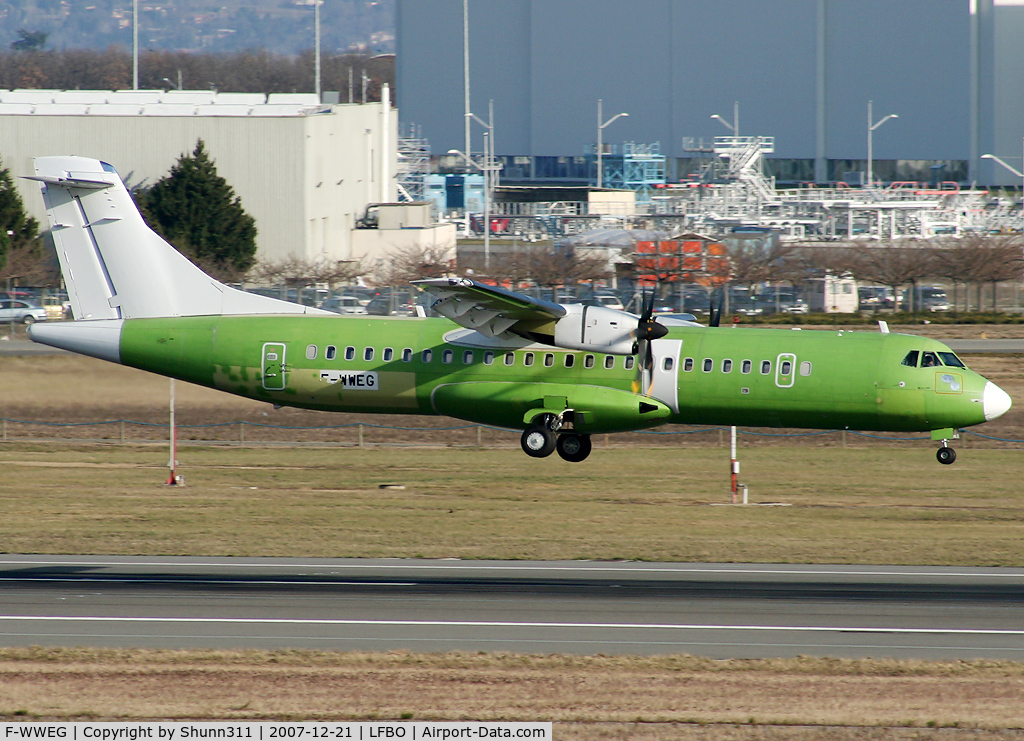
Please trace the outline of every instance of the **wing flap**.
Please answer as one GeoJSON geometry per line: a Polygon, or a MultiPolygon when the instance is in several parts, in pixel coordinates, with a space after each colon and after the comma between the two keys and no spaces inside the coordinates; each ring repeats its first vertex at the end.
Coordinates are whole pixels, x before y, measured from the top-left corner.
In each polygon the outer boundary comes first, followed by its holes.
{"type": "Polygon", "coordinates": [[[539,325],[549,324],[567,315],[567,310],[562,305],[540,299],[533,298],[464,278],[443,278],[414,281],[414,284],[437,298],[431,308],[463,327],[476,330],[489,337],[495,337],[505,333],[526,334],[539,325]]]}

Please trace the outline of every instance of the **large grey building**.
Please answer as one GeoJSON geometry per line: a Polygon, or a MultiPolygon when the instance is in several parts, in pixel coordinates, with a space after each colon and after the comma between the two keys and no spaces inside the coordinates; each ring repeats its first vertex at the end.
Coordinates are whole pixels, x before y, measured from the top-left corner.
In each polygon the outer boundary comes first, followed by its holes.
{"type": "MultiPolygon", "coordinates": [[[[397,0],[397,84],[402,122],[416,125],[437,153],[465,147],[463,7],[468,10],[468,55],[471,111],[484,120],[493,99],[495,151],[503,160],[505,177],[592,179],[599,98],[606,121],[620,111],[630,113],[603,129],[603,142],[659,142],[671,177],[686,173],[702,142],[730,133],[737,102],[739,134],[774,136],[773,170],[780,180],[837,181],[866,167],[869,125],[897,113],[871,133],[875,174],[885,180],[938,180],[1019,185],[1021,180],[981,154],[992,153],[1019,168],[1024,136],[1024,5],[1020,0],[560,0],[397,0]],[[868,121],[868,102],[873,100],[873,121],[868,121]]],[[[472,148],[480,152],[484,128],[473,123],[472,148]]]]}

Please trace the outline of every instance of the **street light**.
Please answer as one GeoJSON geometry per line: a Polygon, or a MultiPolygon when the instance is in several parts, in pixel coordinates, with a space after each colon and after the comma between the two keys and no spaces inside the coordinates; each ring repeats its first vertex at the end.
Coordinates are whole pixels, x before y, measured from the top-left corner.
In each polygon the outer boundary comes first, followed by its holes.
{"type": "MultiPolygon", "coordinates": [[[[990,159],[997,162],[1016,176],[1024,179],[1024,173],[1023,173],[1010,165],[998,157],[992,154],[983,154],[980,159],[990,159]]],[[[1024,204],[1024,183],[1022,183],[1022,204],[1024,204]]]]}
{"type": "Polygon", "coordinates": [[[733,123],[731,124],[726,121],[721,115],[715,114],[711,115],[710,118],[718,121],[731,130],[734,137],[739,137],[739,106],[738,101],[734,101],[734,106],[733,123]]]}
{"type": "Polygon", "coordinates": [[[491,132],[484,132],[484,164],[480,164],[474,161],[465,153],[459,150],[453,149],[448,150],[448,154],[459,155],[470,165],[480,170],[484,178],[484,212],[483,216],[484,226],[484,256],[485,272],[489,272],[490,244],[490,196],[488,184],[490,173],[500,168],[491,162],[489,137],[491,132]]]}
{"type": "Polygon", "coordinates": [[[873,117],[872,109],[873,101],[869,100],[867,111],[867,122],[868,126],[867,139],[868,150],[867,159],[867,184],[869,187],[873,185],[873,131],[878,128],[890,119],[898,118],[899,116],[895,114],[890,114],[884,117],[875,123],[872,123],[873,117]]]}
{"type": "Polygon", "coordinates": [[[597,188],[603,187],[603,130],[613,122],[621,117],[628,117],[629,113],[623,112],[619,113],[603,123],[602,122],[603,116],[602,109],[603,101],[599,98],[597,109],[597,188]]]}

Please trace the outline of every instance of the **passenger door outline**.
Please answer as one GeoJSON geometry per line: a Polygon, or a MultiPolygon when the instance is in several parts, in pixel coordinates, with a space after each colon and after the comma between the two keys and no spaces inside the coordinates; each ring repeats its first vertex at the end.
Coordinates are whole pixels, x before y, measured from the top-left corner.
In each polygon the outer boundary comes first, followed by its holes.
{"type": "Polygon", "coordinates": [[[286,386],[286,344],[279,342],[268,342],[263,344],[262,351],[262,384],[264,389],[272,391],[283,391],[286,386]]]}

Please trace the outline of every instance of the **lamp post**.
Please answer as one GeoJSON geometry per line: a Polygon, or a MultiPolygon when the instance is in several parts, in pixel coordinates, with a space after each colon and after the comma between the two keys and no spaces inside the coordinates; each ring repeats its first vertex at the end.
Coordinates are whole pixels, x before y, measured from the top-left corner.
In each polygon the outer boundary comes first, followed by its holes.
{"type": "Polygon", "coordinates": [[[139,65],[138,42],[138,0],[133,0],[132,7],[133,43],[133,52],[132,56],[133,62],[133,90],[139,90],[139,65]]]}
{"type": "Polygon", "coordinates": [[[899,116],[895,114],[890,114],[872,124],[873,116],[872,107],[874,102],[869,99],[867,111],[867,123],[868,127],[867,136],[867,144],[868,148],[867,157],[867,184],[870,188],[873,184],[873,131],[878,128],[890,119],[898,118],[899,116]]]}
{"type": "Polygon", "coordinates": [[[621,112],[606,121],[602,124],[603,114],[602,109],[603,101],[599,98],[597,108],[597,188],[603,187],[603,130],[618,118],[630,116],[625,112],[621,112]]]}
{"type": "MultiPolygon", "coordinates": [[[[990,159],[995,161],[1018,177],[1024,179],[1024,172],[1019,171],[998,157],[992,154],[983,154],[980,159],[990,159]]],[[[1024,180],[1022,180],[1022,208],[1024,208],[1024,180]]],[[[1024,144],[1022,144],[1022,151],[1024,151],[1024,144]]]]}
{"type": "Polygon", "coordinates": [[[314,36],[315,68],[314,72],[315,80],[315,93],[319,102],[321,102],[321,42],[320,19],[320,7],[322,0],[314,0],[314,36]]]}
{"type": "Polygon", "coordinates": [[[739,105],[737,100],[734,103],[733,124],[729,124],[720,114],[712,114],[709,118],[717,120],[732,131],[732,135],[735,137],[739,137],[739,105]]]}
{"type": "Polygon", "coordinates": [[[484,164],[480,164],[474,161],[464,152],[454,149],[448,150],[448,154],[460,155],[468,164],[480,170],[484,179],[484,212],[483,216],[484,226],[484,262],[485,272],[489,272],[490,244],[490,196],[489,187],[490,173],[498,169],[498,166],[493,164],[490,152],[490,132],[484,132],[484,164]]]}

